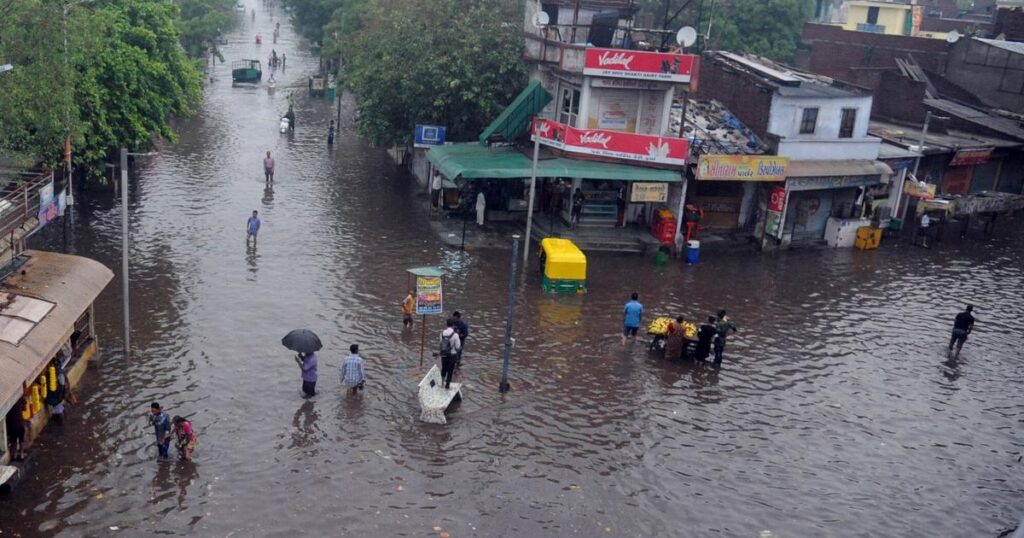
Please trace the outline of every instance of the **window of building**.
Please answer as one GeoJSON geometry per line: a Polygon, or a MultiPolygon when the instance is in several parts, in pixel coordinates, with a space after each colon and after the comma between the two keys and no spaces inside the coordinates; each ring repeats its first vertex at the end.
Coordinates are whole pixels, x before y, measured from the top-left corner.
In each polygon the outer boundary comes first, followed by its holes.
{"type": "Polygon", "coordinates": [[[839,133],[839,138],[852,138],[853,136],[854,128],[856,120],[857,109],[853,108],[844,108],[841,112],[841,117],[839,133]]]}
{"type": "Polygon", "coordinates": [[[874,25],[878,23],[879,7],[869,7],[868,9],[866,23],[874,25]]]}
{"type": "Polygon", "coordinates": [[[579,110],[580,92],[578,89],[571,87],[563,87],[561,90],[561,99],[559,109],[559,122],[567,124],[576,128],[579,110]]]}
{"type": "Polygon", "coordinates": [[[805,108],[803,110],[799,134],[813,134],[815,131],[817,118],[819,109],[817,108],[805,108]]]}

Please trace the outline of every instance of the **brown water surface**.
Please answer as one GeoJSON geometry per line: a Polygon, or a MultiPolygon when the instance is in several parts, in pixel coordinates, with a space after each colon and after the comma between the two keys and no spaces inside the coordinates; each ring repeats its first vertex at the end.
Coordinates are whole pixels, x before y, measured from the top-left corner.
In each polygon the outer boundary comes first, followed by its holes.
{"type": "MultiPolygon", "coordinates": [[[[993,536],[1015,525],[1024,510],[1021,427],[1024,332],[1024,241],[1005,229],[993,239],[948,242],[932,251],[888,244],[880,251],[824,250],[779,255],[706,253],[700,266],[656,268],[639,256],[590,255],[589,294],[581,297],[543,297],[533,265],[519,279],[511,394],[498,395],[509,251],[450,252],[432,235],[416,185],[352,132],[353,101],[346,100],[335,146],[325,146],[331,103],[306,98],[306,78],[317,65],[285,23],[277,50],[289,56],[276,90],[232,87],[227,66],[220,66],[198,117],[181,125],[181,142],[139,162],[131,193],[133,356],[125,361],[120,342],[120,281],[114,281],[96,305],[104,361],[88,374],[82,405],[71,408],[68,424],[49,430],[34,453],[40,468],[0,508],[1,536],[435,536],[435,525],[456,536],[754,536],[765,528],[784,536],[993,536]],[[467,397],[444,427],[417,421],[419,329],[403,332],[398,308],[406,285],[405,267],[437,264],[446,270],[446,310],[462,309],[472,329],[461,375],[467,397]],[[739,326],[720,372],[650,357],[643,342],[620,346],[621,306],[636,288],[650,315],[682,312],[692,319],[726,306],[739,326]],[[200,439],[196,464],[156,462],[144,415],[154,399],[176,414],[192,415],[200,439]],[[297,368],[278,340],[296,326],[314,329],[324,340],[317,397],[303,401],[297,368]],[[370,378],[359,398],[343,398],[336,371],[351,342],[361,344],[370,378]],[[958,362],[946,362],[944,347],[952,317],[968,301],[977,305],[978,326],[958,362]],[[293,138],[278,134],[277,122],[294,90],[299,127],[293,138]],[[244,221],[254,208],[264,219],[257,249],[244,245],[244,221]],[[278,166],[274,191],[264,191],[260,154],[273,150],[278,166]]],[[[70,250],[120,267],[120,207],[108,196],[93,194],[77,206],[70,250]]],[[[262,9],[254,26],[247,18],[224,53],[228,59],[269,56],[273,21],[262,9]],[[251,43],[256,30],[268,38],[260,48],[251,43]]],[[[61,248],[56,225],[39,240],[61,248]]]]}

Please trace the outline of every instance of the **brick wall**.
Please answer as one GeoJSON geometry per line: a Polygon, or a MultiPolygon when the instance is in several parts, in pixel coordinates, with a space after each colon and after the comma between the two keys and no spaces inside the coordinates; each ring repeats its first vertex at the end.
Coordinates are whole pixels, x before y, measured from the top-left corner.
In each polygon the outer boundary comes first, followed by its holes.
{"type": "Polygon", "coordinates": [[[926,87],[925,83],[912,80],[895,71],[883,71],[879,78],[879,85],[876,91],[873,106],[872,116],[885,119],[918,124],[923,123],[927,109],[923,103],[926,87]]]}
{"type": "Polygon", "coordinates": [[[1018,7],[1013,9],[999,9],[996,13],[995,21],[992,33],[994,37],[1004,33],[1007,41],[1019,41],[1024,40],[1024,12],[1018,7]]]}
{"type": "Polygon", "coordinates": [[[843,80],[849,80],[851,69],[869,67],[896,67],[895,59],[913,55],[922,68],[943,74],[948,53],[946,41],[942,40],[847,31],[838,27],[807,22],[802,29],[801,41],[807,52],[798,59],[805,64],[797,66],[812,72],[843,80]]]}
{"type": "Polygon", "coordinates": [[[773,90],[769,85],[757,82],[754,78],[738,71],[716,59],[710,54],[705,53],[701,62],[700,82],[696,98],[709,100],[714,99],[722,103],[748,127],[760,137],[766,140],[773,90]]]}

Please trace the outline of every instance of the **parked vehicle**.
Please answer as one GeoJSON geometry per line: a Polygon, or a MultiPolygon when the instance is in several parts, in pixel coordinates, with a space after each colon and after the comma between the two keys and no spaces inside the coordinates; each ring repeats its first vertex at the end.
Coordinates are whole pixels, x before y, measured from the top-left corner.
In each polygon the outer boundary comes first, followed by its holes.
{"type": "Polygon", "coordinates": [[[261,64],[259,60],[244,59],[233,61],[231,65],[232,71],[232,79],[234,83],[250,83],[254,84],[258,82],[262,79],[262,73],[261,64]]]}

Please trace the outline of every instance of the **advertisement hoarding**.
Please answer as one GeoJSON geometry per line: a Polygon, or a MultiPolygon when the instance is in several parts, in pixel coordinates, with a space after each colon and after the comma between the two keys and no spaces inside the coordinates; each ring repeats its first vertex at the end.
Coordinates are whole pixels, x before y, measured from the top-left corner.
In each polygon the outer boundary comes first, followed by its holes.
{"type": "Polygon", "coordinates": [[[592,76],[623,78],[680,83],[690,83],[699,65],[699,59],[692,55],[590,47],[586,50],[583,73],[592,76]]]}
{"type": "Polygon", "coordinates": [[[541,143],[564,151],[623,160],[679,166],[685,166],[689,148],[688,140],[672,137],[663,137],[597,129],[579,129],[551,120],[535,119],[533,133],[541,143]]]}
{"type": "Polygon", "coordinates": [[[761,157],[741,155],[703,155],[699,157],[696,176],[698,180],[735,181],[780,181],[785,180],[789,161],[787,157],[767,156],[761,157]]]}

